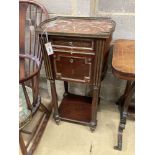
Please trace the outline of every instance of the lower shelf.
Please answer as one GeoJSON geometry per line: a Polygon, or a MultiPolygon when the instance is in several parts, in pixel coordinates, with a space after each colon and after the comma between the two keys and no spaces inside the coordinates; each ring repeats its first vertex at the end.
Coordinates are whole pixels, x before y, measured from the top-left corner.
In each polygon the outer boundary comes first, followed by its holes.
{"type": "Polygon", "coordinates": [[[77,95],[69,94],[68,95],[64,97],[59,107],[59,115],[62,120],[64,120],[77,123],[83,123],[81,124],[87,123],[85,124],[90,123],[91,119],[91,108],[92,98],[90,97],[81,96],[77,95]]]}

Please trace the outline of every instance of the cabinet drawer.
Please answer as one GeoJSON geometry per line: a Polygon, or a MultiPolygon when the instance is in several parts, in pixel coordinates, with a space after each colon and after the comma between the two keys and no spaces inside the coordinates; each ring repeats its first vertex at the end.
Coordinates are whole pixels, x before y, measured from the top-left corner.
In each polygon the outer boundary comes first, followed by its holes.
{"type": "Polygon", "coordinates": [[[79,50],[88,50],[93,51],[94,49],[94,45],[93,40],[88,39],[84,39],[78,38],[79,39],[75,38],[77,39],[73,38],[64,38],[60,37],[62,38],[50,38],[50,40],[54,49],[55,48],[63,49],[61,48],[65,49],[64,48],[77,50],[81,49],[79,50]]]}
{"type": "Polygon", "coordinates": [[[55,75],[55,78],[59,80],[73,81],[77,82],[90,83],[92,82],[92,76],[93,68],[94,56],[89,55],[85,56],[85,55],[69,54],[65,54],[57,52],[53,55],[55,75]]]}

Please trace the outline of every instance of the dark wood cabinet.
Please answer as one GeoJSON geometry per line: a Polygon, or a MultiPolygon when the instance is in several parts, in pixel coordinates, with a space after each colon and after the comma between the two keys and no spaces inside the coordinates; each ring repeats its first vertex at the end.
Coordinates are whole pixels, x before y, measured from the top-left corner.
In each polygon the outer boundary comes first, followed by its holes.
{"type": "Polygon", "coordinates": [[[37,31],[40,35],[40,41],[42,45],[42,52],[44,59],[46,74],[47,78],[50,80],[51,86],[52,98],[54,105],[54,118],[57,123],[61,120],[77,123],[90,126],[91,130],[93,131],[97,124],[97,108],[101,81],[102,71],[105,65],[108,53],[109,46],[112,38],[112,34],[115,28],[115,22],[110,19],[106,18],[98,17],[57,17],[46,21],[41,24],[37,31]],[[70,94],[67,89],[67,85],[65,85],[65,91],[64,97],[59,107],[58,108],[58,104],[55,86],[55,80],[61,80],[65,81],[65,83],[70,81],[75,82],[85,83],[93,86],[93,97],[88,97],[70,94]],[[48,56],[45,46],[44,46],[47,41],[51,43],[53,50],[53,54],[48,56]]]}

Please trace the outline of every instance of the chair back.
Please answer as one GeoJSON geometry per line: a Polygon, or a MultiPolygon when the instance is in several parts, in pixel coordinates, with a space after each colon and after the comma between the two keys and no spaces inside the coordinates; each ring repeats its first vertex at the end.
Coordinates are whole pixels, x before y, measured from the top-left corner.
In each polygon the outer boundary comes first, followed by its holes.
{"type": "MultiPolygon", "coordinates": [[[[37,26],[44,20],[49,18],[48,12],[47,12],[46,8],[39,3],[35,1],[31,0],[20,0],[19,3],[19,54],[26,57],[28,55],[29,57],[33,57],[33,59],[37,59],[38,63],[40,63],[42,59],[41,46],[40,48],[39,38],[35,31],[37,26]]],[[[30,65],[29,67],[31,67],[30,65]]]]}
{"type": "Polygon", "coordinates": [[[19,3],[19,63],[20,61],[19,68],[19,74],[20,78],[19,82],[22,86],[26,101],[28,105],[28,108],[33,111],[32,103],[33,104],[34,104],[38,103],[39,83],[39,74],[42,62],[42,56],[41,47],[39,41],[39,37],[35,30],[38,25],[44,20],[49,18],[48,12],[47,12],[46,8],[39,3],[35,1],[31,0],[20,0],[19,3]],[[29,97],[26,87],[29,86],[32,90],[33,102],[31,103],[30,99],[30,95],[29,97]]]}

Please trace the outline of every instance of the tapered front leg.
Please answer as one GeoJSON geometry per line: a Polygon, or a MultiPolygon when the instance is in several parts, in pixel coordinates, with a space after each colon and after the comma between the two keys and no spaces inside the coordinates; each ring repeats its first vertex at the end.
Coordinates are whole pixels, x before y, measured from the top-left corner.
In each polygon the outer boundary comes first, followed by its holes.
{"type": "Polygon", "coordinates": [[[92,106],[91,121],[90,125],[90,129],[92,132],[96,129],[97,123],[97,118],[96,120],[97,116],[97,109],[98,105],[99,93],[99,88],[96,86],[94,86],[93,91],[93,95],[92,106]]]}
{"type": "Polygon", "coordinates": [[[60,120],[58,110],[58,104],[56,91],[55,82],[54,80],[50,80],[51,89],[51,93],[54,106],[54,112],[53,116],[56,122],[56,124],[59,124],[60,120]]]}

